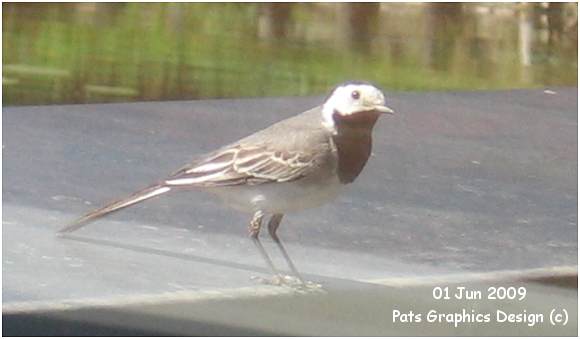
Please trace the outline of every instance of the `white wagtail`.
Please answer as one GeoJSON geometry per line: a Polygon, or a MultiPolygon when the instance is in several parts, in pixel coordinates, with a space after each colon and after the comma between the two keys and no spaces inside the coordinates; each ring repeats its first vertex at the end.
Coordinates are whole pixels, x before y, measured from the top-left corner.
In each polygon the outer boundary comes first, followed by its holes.
{"type": "Polygon", "coordinates": [[[71,232],[103,216],[143,201],[175,190],[198,188],[217,194],[227,205],[242,211],[254,213],[249,225],[249,234],[269,268],[277,278],[282,277],[274,266],[259,240],[259,234],[263,218],[267,215],[271,215],[268,225],[269,234],[278,247],[295,277],[303,281],[276,233],[284,214],[290,212],[317,206],[335,198],[343,186],[353,182],[361,172],[371,154],[372,130],[379,116],[384,113],[392,114],[393,110],[386,106],[383,93],[371,84],[363,82],[349,82],[337,86],[322,105],[280,122],[206,155],[199,160],[185,166],[165,179],[127,197],[90,212],[60,230],[59,234],[71,232]]]}

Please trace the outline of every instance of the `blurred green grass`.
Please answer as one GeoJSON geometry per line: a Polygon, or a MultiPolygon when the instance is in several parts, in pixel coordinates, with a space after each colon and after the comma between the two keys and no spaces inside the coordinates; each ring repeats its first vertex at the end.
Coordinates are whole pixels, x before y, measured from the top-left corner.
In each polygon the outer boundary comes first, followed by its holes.
{"type": "MultiPolygon", "coordinates": [[[[350,79],[367,79],[391,90],[469,90],[538,87],[549,85],[577,85],[577,36],[562,28],[558,40],[545,38],[546,32],[552,37],[552,27],[535,26],[546,14],[534,8],[502,7],[513,12],[507,15],[476,14],[474,4],[443,8],[403,4],[359,9],[342,4],[295,4],[282,8],[282,20],[269,12],[276,5],[231,3],[157,4],[130,3],[122,4],[3,4],[3,75],[4,105],[95,102],[321,94],[335,84],[350,79]],[[522,65],[521,47],[522,17],[526,12],[529,18],[522,23],[532,25],[531,65],[522,65]],[[283,34],[271,33],[281,27],[283,34]]],[[[561,11],[560,16],[570,20],[570,6],[561,11]]]]}

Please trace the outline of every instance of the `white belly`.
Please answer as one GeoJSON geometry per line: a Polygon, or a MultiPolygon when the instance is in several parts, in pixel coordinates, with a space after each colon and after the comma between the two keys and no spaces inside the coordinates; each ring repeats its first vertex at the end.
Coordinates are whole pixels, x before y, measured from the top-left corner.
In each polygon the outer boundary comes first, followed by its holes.
{"type": "Polygon", "coordinates": [[[312,183],[301,180],[285,183],[279,183],[265,184],[250,186],[234,186],[208,189],[208,191],[214,193],[219,197],[229,206],[238,210],[246,212],[254,212],[259,210],[268,213],[283,213],[306,209],[318,206],[334,199],[340,192],[342,186],[336,176],[334,176],[322,182],[312,183]]]}

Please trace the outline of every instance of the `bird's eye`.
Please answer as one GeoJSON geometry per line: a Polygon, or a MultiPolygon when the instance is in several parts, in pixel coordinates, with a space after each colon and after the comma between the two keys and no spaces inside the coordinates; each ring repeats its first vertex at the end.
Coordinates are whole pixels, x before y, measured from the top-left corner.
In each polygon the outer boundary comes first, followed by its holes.
{"type": "Polygon", "coordinates": [[[360,92],[356,90],[351,93],[351,97],[356,100],[360,98],[360,92]]]}

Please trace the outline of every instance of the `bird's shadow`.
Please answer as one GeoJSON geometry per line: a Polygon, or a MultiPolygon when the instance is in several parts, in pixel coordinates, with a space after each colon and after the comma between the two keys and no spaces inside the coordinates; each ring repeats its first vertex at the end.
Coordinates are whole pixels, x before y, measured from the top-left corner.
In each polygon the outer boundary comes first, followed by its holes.
{"type": "Polygon", "coordinates": [[[68,234],[59,235],[59,238],[97,245],[110,247],[144,253],[157,255],[208,264],[216,265],[240,270],[256,272],[264,274],[269,274],[270,271],[266,269],[251,265],[236,263],[228,261],[204,257],[188,254],[180,253],[154,248],[118,242],[109,240],[93,238],[68,234]]]}

